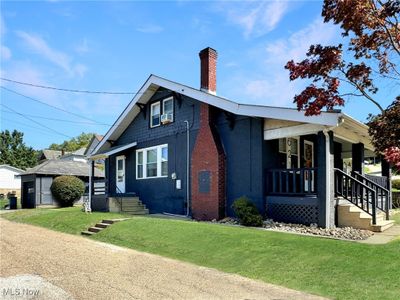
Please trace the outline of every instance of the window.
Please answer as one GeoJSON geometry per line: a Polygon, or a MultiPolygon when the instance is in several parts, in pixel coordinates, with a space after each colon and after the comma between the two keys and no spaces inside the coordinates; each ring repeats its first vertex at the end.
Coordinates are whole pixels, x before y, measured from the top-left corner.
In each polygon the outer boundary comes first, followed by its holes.
{"type": "Polygon", "coordinates": [[[161,149],[161,176],[168,176],[168,147],[164,147],[162,148],[161,149]]]}
{"type": "Polygon", "coordinates": [[[170,123],[174,121],[174,100],[172,96],[161,101],[157,101],[157,102],[151,104],[150,113],[150,127],[152,128],[156,127],[170,123]]]}
{"type": "Polygon", "coordinates": [[[160,145],[158,146],[152,147],[136,150],[136,179],[155,178],[168,176],[168,145],[160,145]]]}
{"type": "Polygon", "coordinates": [[[117,181],[119,182],[123,182],[124,176],[124,162],[122,157],[118,157],[117,160],[117,181]]]}
{"type": "Polygon", "coordinates": [[[164,99],[163,102],[163,114],[168,116],[170,119],[169,123],[170,122],[173,122],[173,114],[174,110],[173,103],[173,99],[171,96],[170,98],[164,99]]]}
{"type": "Polygon", "coordinates": [[[143,152],[137,152],[137,164],[136,162],[137,167],[136,168],[137,172],[136,175],[137,173],[137,178],[143,178],[143,152]]]}
{"type": "Polygon", "coordinates": [[[281,167],[288,168],[298,168],[300,167],[299,162],[299,138],[297,137],[295,138],[283,138],[279,139],[279,163],[281,167]]]}
{"type": "Polygon", "coordinates": [[[156,103],[151,104],[151,112],[150,127],[155,127],[160,126],[160,102],[156,102],[156,103]]]}
{"type": "Polygon", "coordinates": [[[150,149],[152,150],[147,150],[146,161],[146,177],[157,177],[157,149],[150,149]]]}

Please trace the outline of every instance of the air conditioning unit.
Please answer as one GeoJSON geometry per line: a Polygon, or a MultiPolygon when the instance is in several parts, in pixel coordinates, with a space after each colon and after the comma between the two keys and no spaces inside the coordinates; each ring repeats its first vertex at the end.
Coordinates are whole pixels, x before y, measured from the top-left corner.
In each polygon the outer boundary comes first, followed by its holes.
{"type": "Polygon", "coordinates": [[[172,113],[167,113],[169,114],[162,114],[161,117],[161,123],[165,124],[170,123],[173,121],[173,117],[172,113]]]}

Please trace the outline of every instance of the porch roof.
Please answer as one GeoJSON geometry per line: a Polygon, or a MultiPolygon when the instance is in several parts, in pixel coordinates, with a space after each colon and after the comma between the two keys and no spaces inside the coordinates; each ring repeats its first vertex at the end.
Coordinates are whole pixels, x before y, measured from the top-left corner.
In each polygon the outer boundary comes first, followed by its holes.
{"type": "Polygon", "coordinates": [[[147,103],[160,87],[161,87],[222,109],[237,115],[266,118],[276,118],[281,120],[285,120],[330,126],[337,125],[342,113],[336,111],[324,112],[317,116],[305,116],[303,111],[299,111],[294,108],[288,108],[272,106],[248,104],[244,104],[237,102],[218,96],[151,74],[138,92],[106,134],[102,140],[95,148],[92,152],[94,156],[104,151],[109,150],[111,145],[109,142],[117,140],[120,136],[141,111],[141,107],[147,103]]]}
{"type": "Polygon", "coordinates": [[[137,142],[133,142],[124,145],[116,146],[110,148],[104,151],[90,156],[89,159],[94,160],[106,158],[110,156],[111,155],[116,154],[125,150],[136,146],[137,144],[137,142]]]}
{"type": "Polygon", "coordinates": [[[333,131],[335,138],[341,140],[354,144],[359,143],[363,143],[365,148],[370,151],[374,151],[368,131],[368,126],[343,113],[342,113],[337,125],[332,126],[320,124],[314,124],[306,122],[301,122],[285,121],[274,119],[265,119],[264,126],[264,139],[269,140],[303,135],[314,134],[320,131],[333,131]]]}

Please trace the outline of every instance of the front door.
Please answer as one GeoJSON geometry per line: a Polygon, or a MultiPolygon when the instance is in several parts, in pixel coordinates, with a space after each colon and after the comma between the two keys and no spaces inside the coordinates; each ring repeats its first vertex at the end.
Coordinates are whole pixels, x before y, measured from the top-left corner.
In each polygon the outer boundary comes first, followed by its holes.
{"type": "MultiPolygon", "coordinates": [[[[310,141],[305,140],[304,143],[304,167],[307,168],[314,168],[314,143],[310,141]]],[[[305,191],[309,192],[313,192],[314,190],[314,170],[310,170],[310,171],[305,172],[305,191]]]]}
{"type": "Polygon", "coordinates": [[[116,193],[125,193],[125,156],[118,156],[116,159],[116,193]]]}

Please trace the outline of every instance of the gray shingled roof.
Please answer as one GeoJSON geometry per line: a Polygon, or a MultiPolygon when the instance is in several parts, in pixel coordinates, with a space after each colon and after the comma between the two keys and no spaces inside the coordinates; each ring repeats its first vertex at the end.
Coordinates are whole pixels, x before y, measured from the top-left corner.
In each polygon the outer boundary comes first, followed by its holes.
{"type": "MultiPolygon", "coordinates": [[[[89,170],[90,166],[89,164],[77,161],[69,161],[54,159],[46,161],[39,165],[29,169],[21,174],[22,175],[34,174],[51,175],[69,175],[80,176],[85,177],[83,176],[89,177],[89,170]]],[[[104,177],[104,171],[103,171],[95,167],[95,177],[104,177]]]]}
{"type": "Polygon", "coordinates": [[[46,150],[42,150],[42,153],[44,157],[44,159],[48,159],[48,160],[52,159],[56,159],[60,157],[62,155],[62,151],[57,150],[53,150],[45,149],[46,150]]]}

